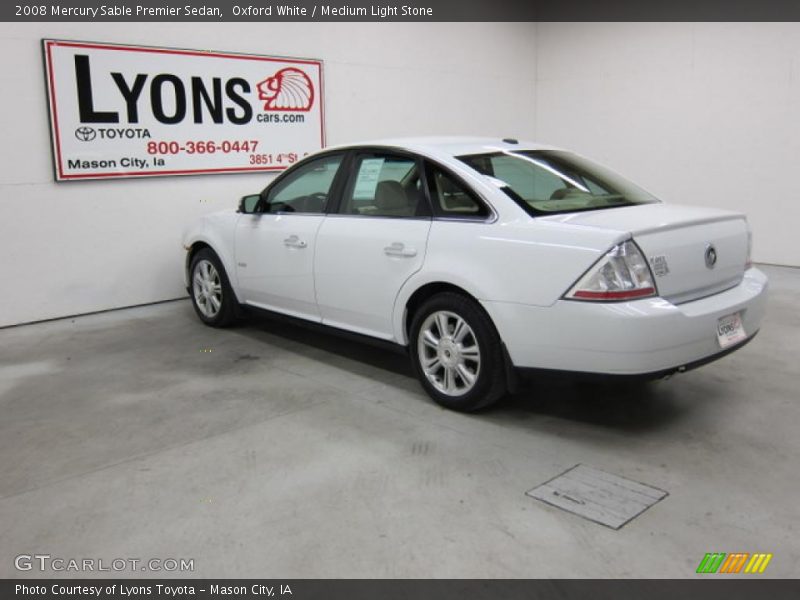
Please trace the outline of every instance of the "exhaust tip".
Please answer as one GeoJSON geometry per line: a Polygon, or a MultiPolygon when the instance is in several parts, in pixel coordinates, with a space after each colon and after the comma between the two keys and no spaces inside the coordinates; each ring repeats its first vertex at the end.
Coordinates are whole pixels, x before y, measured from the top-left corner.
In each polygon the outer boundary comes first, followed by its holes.
{"type": "Polygon", "coordinates": [[[671,378],[677,373],[683,373],[687,371],[687,366],[683,365],[676,368],[672,371],[664,375],[659,378],[661,381],[665,381],[671,378]]]}

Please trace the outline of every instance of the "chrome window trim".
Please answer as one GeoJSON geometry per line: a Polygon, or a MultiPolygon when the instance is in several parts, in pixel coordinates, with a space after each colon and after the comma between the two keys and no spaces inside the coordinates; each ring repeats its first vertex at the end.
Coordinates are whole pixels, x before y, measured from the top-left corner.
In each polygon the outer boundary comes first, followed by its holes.
{"type": "Polygon", "coordinates": [[[252,216],[256,217],[273,216],[327,216],[327,213],[321,212],[286,212],[281,211],[277,212],[269,212],[247,213],[242,213],[243,216],[252,216]]]}
{"type": "Polygon", "coordinates": [[[389,219],[393,220],[402,219],[410,220],[431,221],[433,217],[429,216],[414,216],[392,215],[379,215],[357,214],[347,213],[349,214],[337,213],[327,213],[326,217],[343,218],[358,218],[381,219],[389,219]]]}

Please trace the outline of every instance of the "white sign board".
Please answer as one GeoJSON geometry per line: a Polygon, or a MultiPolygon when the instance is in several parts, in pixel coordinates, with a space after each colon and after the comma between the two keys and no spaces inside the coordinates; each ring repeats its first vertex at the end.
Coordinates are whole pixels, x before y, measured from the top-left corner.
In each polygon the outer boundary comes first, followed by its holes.
{"type": "Polygon", "coordinates": [[[56,180],[65,180],[283,170],[309,153],[324,147],[322,61],[212,52],[43,39],[56,180]]]}
{"type": "Polygon", "coordinates": [[[375,199],[376,189],[385,160],[383,158],[362,159],[353,194],[353,199],[370,200],[375,199]]]}

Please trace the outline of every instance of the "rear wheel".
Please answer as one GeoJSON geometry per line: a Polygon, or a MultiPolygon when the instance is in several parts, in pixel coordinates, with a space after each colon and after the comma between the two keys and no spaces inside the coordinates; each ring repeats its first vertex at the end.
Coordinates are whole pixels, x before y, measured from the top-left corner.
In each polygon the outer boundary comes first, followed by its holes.
{"type": "Polygon", "coordinates": [[[471,299],[456,293],[447,292],[435,295],[425,302],[414,315],[411,328],[410,351],[413,367],[423,387],[436,402],[448,408],[461,411],[473,411],[493,404],[505,394],[506,386],[501,342],[492,322],[480,306],[471,299]]]}
{"type": "Polygon", "coordinates": [[[210,248],[204,248],[197,252],[191,261],[190,270],[190,283],[191,297],[195,311],[200,319],[206,324],[213,327],[225,327],[230,325],[236,320],[237,308],[237,302],[224,269],[217,255],[210,248]]]}

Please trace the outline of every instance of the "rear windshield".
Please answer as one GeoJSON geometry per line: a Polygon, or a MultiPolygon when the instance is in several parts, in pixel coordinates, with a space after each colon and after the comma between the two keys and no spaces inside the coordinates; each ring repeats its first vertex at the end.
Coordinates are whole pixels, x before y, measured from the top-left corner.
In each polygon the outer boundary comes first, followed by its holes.
{"type": "Polygon", "coordinates": [[[493,182],[532,215],[549,214],[601,209],[659,202],[655,197],[612,171],[569,152],[543,150],[539,151],[506,151],[486,154],[462,156],[457,158],[482,174],[491,178],[493,182]]]}

